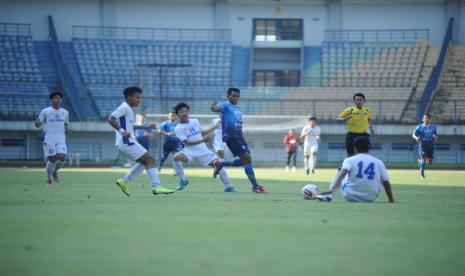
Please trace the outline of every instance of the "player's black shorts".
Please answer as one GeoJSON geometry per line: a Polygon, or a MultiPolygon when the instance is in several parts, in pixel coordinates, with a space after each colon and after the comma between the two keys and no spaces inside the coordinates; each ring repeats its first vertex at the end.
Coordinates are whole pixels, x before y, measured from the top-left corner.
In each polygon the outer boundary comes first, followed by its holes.
{"type": "Polygon", "coordinates": [[[419,145],[419,156],[422,157],[427,157],[431,159],[433,159],[434,155],[434,142],[421,142],[419,145]]]}
{"type": "Polygon", "coordinates": [[[236,156],[240,156],[246,153],[250,152],[248,148],[248,146],[243,137],[236,137],[225,140],[225,142],[233,155],[236,156]]]}
{"type": "Polygon", "coordinates": [[[179,140],[169,139],[171,140],[166,140],[163,145],[163,151],[164,155],[169,155],[167,154],[178,152],[180,149],[180,144],[179,140]]]}
{"type": "Polygon", "coordinates": [[[355,154],[354,149],[354,144],[353,146],[354,139],[361,136],[367,137],[371,136],[367,133],[356,133],[348,132],[346,135],[346,145],[347,157],[352,156],[355,154]]]}

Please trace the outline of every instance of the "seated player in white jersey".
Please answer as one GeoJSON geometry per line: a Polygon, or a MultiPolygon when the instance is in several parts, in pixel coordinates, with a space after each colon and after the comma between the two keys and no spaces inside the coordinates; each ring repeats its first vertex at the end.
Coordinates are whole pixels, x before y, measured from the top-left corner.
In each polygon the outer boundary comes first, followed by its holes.
{"type": "Polygon", "coordinates": [[[53,92],[48,96],[51,100],[51,106],[46,108],[41,111],[39,116],[35,121],[35,127],[40,128],[44,124],[45,124],[43,132],[43,144],[44,154],[47,159],[46,168],[46,184],[49,188],[52,184],[52,177],[55,182],[60,182],[58,170],[63,167],[66,161],[67,148],[66,143],[66,137],[65,132],[71,133],[72,131],[69,124],[69,114],[67,110],[61,107],[61,105],[63,98],[63,94],[59,92],[53,92]]]}
{"type": "Polygon", "coordinates": [[[116,180],[116,184],[120,187],[121,191],[128,196],[130,196],[128,184],[131,181],[145,168],[149,177],[153,187],[152,192],[154,194],[169,194],[175,192],[161,186],[160,181],[155,168],[155,162],[148,152],[143,146],[139,144],[134,134],[134,129],[143,129],[156,128],[155,123],[147,126],[134,126],[135,118],[135,114],[132,108],[139,107],[142,97],[142,90],[138,87],[127,87],[123,93],[126,100],[108,117],[108,123],[115,129],[116,137],[116,146],[120,152],[124,153],[133,159],[137,162],[124,177],[116,180]]]}
{"type": "MultiPolygon", "coordinates": [[[[195,159],[201,162],[203,166],[210,166],[217,170],[220,163],[220,161],[214,153],[208,149],[205,143],[209,141],[212,137],[214,130],[218,128],[218,124],[206,130],[202,130],[198,119],[189,119],[189,107],[186,103],[180,102],[173,109],[175,113],[179,118],[179,122],[174,130],[176,137],[184,144],[184,148],[174,155],[174,166],[180,179],[180,183],[176,190],[182,190],[190,183],[184,175],[184,171],[182,163],[186,163],[195,159]]],[[[225,169],[223,168],[219,170],[220,178],[224,185],[225,192],[237,192],[232,185],[225,169]]]]}
{"type": "Polygon", "coordinates": [[[383,185],[388,198],[389,202],[394,202],[393,194],[385,166],[382,161],[372,156],[368,153],[370,144],[370,141],[368,137],[361,136],[354,139],[354,145],[355,155],[351,157],[346,158],[343,163],[341,168],[335,177],[328,190],[317,195],[317,199],[321,201],[331,201],[333,193],[342,185],[342,195],[348,202],[372,202],[376,200],[383,185]]]}
{"type": "Polygon", "coordinates": [[[311,116],[308,120],[308,124],[302,129],[301,135],[301,139],[304,139],[304,162],[306,170],[307,176],[311,170],[313,175],[315,172],[315,170],[317,159],[318,146],[320,142],[320,136],[321,132],[320,127],[317,126],[317,121],[316,117],[311,116]]]}
{"type": "Polygon", "coordinates": [[[225,142],[223,142],[222,137],[222,129],[221,120],[220,118],[216,118],[212,120],[212,126],[218,126],[218,128],[214,130],[214,134],[213,143],[212,144],[215,152],[221,161],[223,161],[225,157],[226,150],[228,150],[228,148],[225,142]]]}

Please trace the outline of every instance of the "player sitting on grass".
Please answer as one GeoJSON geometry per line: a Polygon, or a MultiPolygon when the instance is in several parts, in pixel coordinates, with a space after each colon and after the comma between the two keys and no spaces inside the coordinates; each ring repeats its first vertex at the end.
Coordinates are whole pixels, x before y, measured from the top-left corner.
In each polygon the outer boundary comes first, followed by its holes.
{"type": "Polygon", "coordinates": [[[119,151],[131,157],[137,162],[124,177],[116,180],[116,184],[120,187],[123,193],[129,196],[128,182],[132,181],[145,168],[153,186],[152,193],[155,194],[169,194],[175,192],[161,186],[160,181],[155,168],[155,160],[150,156],[145,148],[136,141],[134,134],[134,128],[143,128],[141,129],[156,128],[155,123],[147,126],[134,126],[135,116],[133,109],[131,109],[139,106],[142,98],[142,90],[138,87],[127,87],[123,93],[126,100],[108,117],[108,123],[116,130],[116,145],[119,151]]]}
{"type": "Polygon", "coordinates": [[[425,177],[424,171],[427,163],[432,163],[434,155],[434,143],[437,139],[437,133],[435,125],[430,124],[431,118],[430,114],[425,114],[422,119],[423,123],[417,126],[412,136],[419,144],[419,159],[418,159],[421,177],[425,177]]]}
{"type": "MultiPolygon", "coordinates": [[[[180,183],[176,190],[183,190],[189,183],[184,174],[183,164],[195,159],[199,160],[204,166],[210,166],[216,169],[220,166],[220,162],[216,155],[208,149],[205,143],[211,139],[215,129],[218,129],[218,124],[206,130],[202,130],[199,121],[196,119],[189,119],[189,107],[186,103],[180,102],[173,108],[180,121],[175,128],[174,132],[177,138],[184,144],[184,148],[179,152],[174,155],[174,166],[180,179],[180,183]]],[[[219,174],[220,178],[223,183],[225,188],[224,192],[237,192],[232,185],[225,169],[220,169],[219,174]]]]}
{"type": "Polygon", "coordinates": [[[220,112],[223,134],[223,140],[236,158],[230,161],[222,161],[221,166],[215,171],[214,176],[215,177],[219,169],[224,166],[244,166],[244,170],[252,186],[252,192],[259,193],[266,193],[263,186],[259,185],[256,179],[252,164],[252,158],[246,142],[243,135],[242,128],[242,114],[237,105],[240,98],[240,90],[236,88],[229,88],[227,91],[227,101],[219,103],[213,101],[211,108],[212,112],[220,112]]]}
{"type": "Polygon", "coordinates": [[[346,158],[343,163],[341,169],[337,174],[330,186],[329,190],[323,192],[315,197],[321,201],[331,201],[333,193],[342,185],[342,195],[348,202],[373,202],[378,197],[382,184],[390,202],[394,202],[394,198],[392,192],[391,187],[385,166],[383,162],[369,154],[369,150],[370,142],[368,137],[361,136],[356,138],[353,143],[355,155],[351,157],[346,158]]]}
{"type": "Polygon", "coordinates": [[[49,188],[52,184],[52,177],[55,182],[59,182],[60,179],[58,174],[58,170],[63,167],[66,161],[67,148],[65,132],[71,133],[72,131],[69,125],[69,115],[68,111],[61,107],[61,105],[63,98],[63,94],[59,92],[52,92],[49,97],[51,100],[51,106],[46,108],[41,111],[39,116],[35,121],[35,125],[38,129],[42,124],[46,124],[43,131],[43,144],[44,154],[47,158],[46,169],[46,176],[47,174],[46,184],[49,188]]]}

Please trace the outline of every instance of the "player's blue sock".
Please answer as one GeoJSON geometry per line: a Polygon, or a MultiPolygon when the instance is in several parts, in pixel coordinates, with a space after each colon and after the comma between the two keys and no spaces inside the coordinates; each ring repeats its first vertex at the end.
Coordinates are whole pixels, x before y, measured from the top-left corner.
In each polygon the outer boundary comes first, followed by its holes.
{"type": "Polygon", "coordinates": [[[249,180],[253,187],[253,188],[257,188],[259,185],[256,180],[253,168],[251,164],[246,164],[245,166],[244,164],[244,169],[247,176],[249,180]]]}
{"type": "Polygon", "coordinates": [[[232,166],[236,167],[239,166],[243,166],[243,162],[239,159],[241,158],[234,158],[234,159],[227,161],[222,161],[221,164],[223,167],[226,166],[232,166]]]}

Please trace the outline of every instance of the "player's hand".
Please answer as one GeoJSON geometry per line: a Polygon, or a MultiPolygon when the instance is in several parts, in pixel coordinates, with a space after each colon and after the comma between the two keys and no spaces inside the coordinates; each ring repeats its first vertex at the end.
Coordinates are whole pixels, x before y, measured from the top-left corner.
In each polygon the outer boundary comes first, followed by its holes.
{"type": "Polygon", "coordinates": [[[213,133],[210,133],[210,134],[204,137],[203,140],[204,142],[208,142],[212,139],[213,135],[213,133]]]}
{"type": "Polygon", "coordinates": [[[419,142],[419,138],[417,137],[415,138],[414,138],[417,143],[419,142]]]}
{"type": "Polygon", "coordinates": [[[347,115],[349,116],[344,117],[345,122],[346,121],[352,118],[352,115],[347,115]]]}
{"type": "Polygon", "coordinates": [[[122,133],[122,136],[125,138],[131,138],[131,134],[130,133],[125,131],[125,132],[122,133]]]}
{"type": "Polygon", "coordinates": [[[369,128],[372,135],[376,134],[375,133],[375,131],[373,127],[371,125],[370,128],[369,128]]]}
{"type": "Polygon", "coordinates": [[[67,132],[67,133],[71,134],[75,131],[73,129],[66,127],[68,128],[65,128],[67,132]]]}
{"type": "Polygon", "coordinates": [[[155,123],[153,123],[149,125],[146,127],[149,129],[156,129],[157,128],[155,123]]]}
{"type": "Polygon", "coordinates": [[[38,118],[36,118],[35,121],[35,125],[36,127],[40,127],[41,123],[40,119],[38,118]]]}

